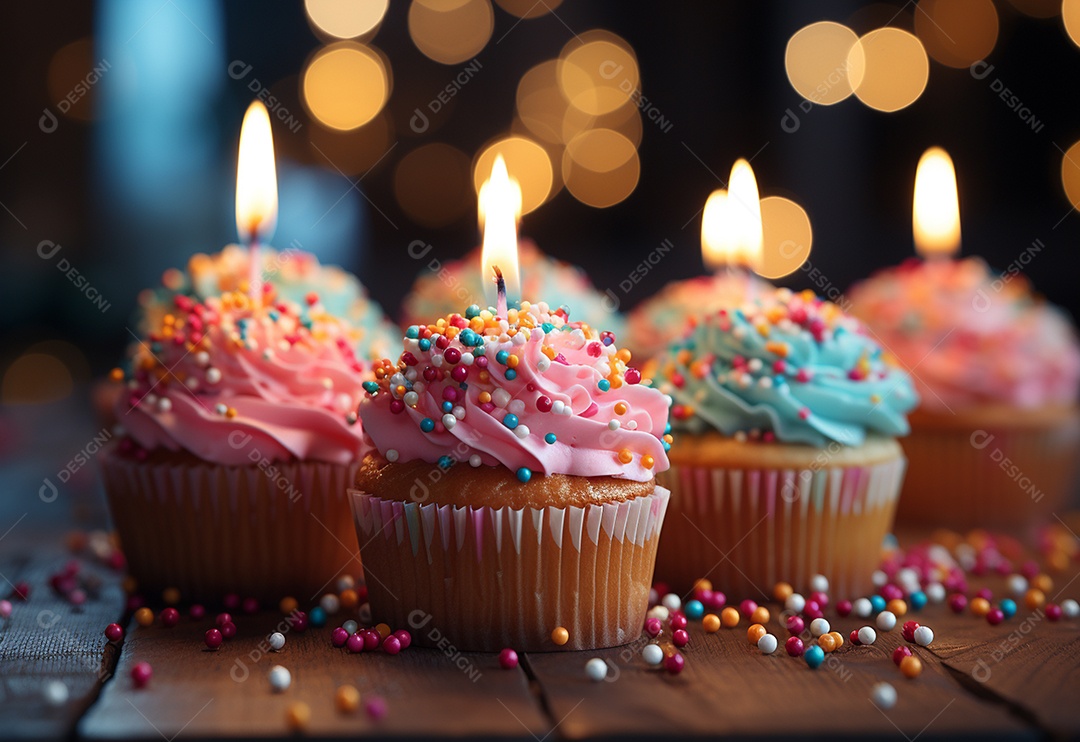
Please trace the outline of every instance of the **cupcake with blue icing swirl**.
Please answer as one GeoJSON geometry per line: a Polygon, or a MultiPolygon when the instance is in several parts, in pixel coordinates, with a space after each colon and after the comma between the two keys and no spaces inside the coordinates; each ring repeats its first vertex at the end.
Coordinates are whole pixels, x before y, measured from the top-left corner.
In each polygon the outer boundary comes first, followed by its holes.
{"type": "Polygon", "coordinates": [[[909,376],[895,365],[858,320],[812,293],[778,289],[742,306],[704,315],[659,360],[654,384],[674,399],[670,417],[681,446],[671,454],[671,470],[662,475],[664,485],[672,490],[671,511],[658,558],[657,577],[680,589],[703,577],[731,596],[769,595],[777,582],[789,582],[798,590],[808,589],[812,575],[823,574],[833,583],[833,596],[861,595],[870,588],[870,574],[878,562],[882,540],[890,528],[906,461],[895,437],[908,433],[906,415],[919,401],[909,376]]]}

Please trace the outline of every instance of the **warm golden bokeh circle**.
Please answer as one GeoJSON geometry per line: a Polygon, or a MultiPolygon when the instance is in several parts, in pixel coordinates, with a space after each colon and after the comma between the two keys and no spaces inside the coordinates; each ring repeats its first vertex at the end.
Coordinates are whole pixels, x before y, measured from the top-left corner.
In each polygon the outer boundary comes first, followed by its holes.
{"type": "Polygon", "coordinates": [[[788,42],[785,53],[785,65],[788,78],[794,89],[807,100],[819,105],[832,105],[849,97],[854,92],[848,74],[848,54],[858,41],[858,36],[848,27],[835,22],[823,21],[806,26],[794,34],[788,42]]]}
{"type": "Polygon", "coordinates": [[[505,11],[515,16],[526,20],[541,17],[553,11],[562,4],[562,0],[545,0],[541,2],[537,0],[495,0],[496,4],[505,11]]]}
{"type": "Polygon", "coordinates": [[[494,27],[494,15],[490,0],[413,0],[408,10],[408,26],[410,35],[414,43],[423,54],[434,61],[447,65],[460,63],[475,57],[489,41],[494,27]]]}
{"type": "Polygon", "coordinates": [[[1068,35],[1074,44],[1080,47],[1080,0],[1063,0],[1061,11],[1063,24],[1068,35]]]}
{"type": "Polygon", "coordinates": [[[920,0],[914,15],[915,32],[924,45],[928,54],[940,63],[956,68],[967,68],[975,62],[986,58],[992,51],[998,38],[999,24],[998,16],[993,0],[920,0]]]}
{"type": "Polygon", "coordinates": [[[640,161],[634,144],[622,134],[609,129],[588,129],[569,142],[563,155],[562,166],[563,178],[567,189],[578,201],[597,208],[605,208],[621,202],[632,193],[640,177],[640,161]]]}
{"type": "Polygon", "coordinates": [[[929,72],[929,61],[923,45],[915,35],[896,27],[883,27],[867,33],[851,48],[848,58],[849,77],[856,96],[869,107],[884,112],[893,112],[907,107],[919,98],[927,85],[929,72]]]}
{"type": "Polygon", "coordinates": [[[390,78],[388,68],[381,54],[369,46],[344,40],[325,47],[314,56],[303,72],[301,86],[304,103],[310,114],[320,123],[333,129],[351,130],[370,122],[384,107],[390,93],[390,78]]]}
{"type": "Polygon", "coordinates": [[[607,114],[627,104],[631,96],[640,86],[640,75],[636,58],[629,44],[620,37],[607,31],[595,30],[577,36],[565,45],[560,56],[557,69],[559,89],[570,104],[586,113],[596,116],[607,114]]]}
{"type": "Polygon", "coordinates": [[[1080,209],[1080,140],[1071,146],[1062,157],[1061,173],[1062,183],[1067,197],[1073,208],[1080,209]]]}
{"type": "Polygon", "coordinates": [[[519,183],[522,194],[522,214],[527,214],[540,206],[551,196],[554,182],[553,164],[546,150],[538,143],[526,137],[518,136],[510,136],[495,141],[486,146],[478,155],[473,166],[473,185],[475,192],[479,193],[480,186],[490,177],[495,158],[501,154],[505,161],[508,174],[519,183]]]}
{"type": "Polygon", "coordinates": [[[379,26],[389,6],[389,0],[305,0],[305,8],[310,23],[318,30],[332,37],[347,39],[363,36],[379,26]]]}
{"type": "Polygon", "coordinates": [[[95,64],[93,41],[88,37],[67,44],[56,51],[49,62],[46,81],[50,100],[66,116],[80,120],[91,120],[93,116],[93,102],[94,81],[99,75],[108,73],[106,60],[98,60],[104,72],[94,72],[95,64]]]}
{"type": "Polygon", "coordinates": [[[805,263],[811,251],[813,235],[809,216],[799,204],[783,196],[768,196],[760,200],[763,235],[761,260],[757,272],[766,279],[776,279],[792,273],[805,263]]]}

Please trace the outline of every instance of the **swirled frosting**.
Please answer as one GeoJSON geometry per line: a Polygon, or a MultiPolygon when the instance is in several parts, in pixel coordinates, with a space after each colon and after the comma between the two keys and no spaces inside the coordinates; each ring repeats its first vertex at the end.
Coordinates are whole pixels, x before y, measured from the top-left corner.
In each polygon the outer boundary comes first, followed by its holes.
{"type": "Polygon", "coordinates": [[[1023,408],[1074,404],[1080,387],[1080,349],[1074,329],[1065,314],[1052,305],[1036,299],[1027,280],[1016,271],[996,274],[980,259],[971,257],[961,260],[922,261],[914,259],[880,273],[856,285],[849,294],[853,313],[860,317],[889,351],[911,368],[925,408],[931,411],[949,412],[986,403],[1000,403],[1023,408]]]}
{"type": "MultiPolygon", "coordinates": [[[[292,248],[279,251],[264,247],[259,250],[263,281],[273,281],[279,297],[305,307],[308,295],[317,294],[321,306],[328,314],[345,319],[356,332],[357,342],[355,348],[358,357],[365,360],[384,357],[395,344],[398,331],[390,323],[377,303],[370,299],[365,288],[355,276],[335,266],[322,265],[314,254],[292,248]]],[[[179,293],[201,300],[232,291],[243,290],[250,277],[250,252],[241,246],[229,245],[217,254],[196,254],[191,257],[185,270],[171,269],[165,272],[162,287],[143,291],[139,297],[139,315],[136,326],[144,333],[159,324],[163,315],[173,310],[173,298],[179,293]]]]}
{"type": "Polygon", "coordinates": [[[797,294],[780,288],[739,307],[704,316],[659,362],[659,388],[673,397],[672,417],[676,428],[696,432],[714,429],[728,435],[749,435],[771,440],[825,447],[831,440],[846,445],[860,445],[871,432],[891,436],[909,432],[905,415],[918,401],[908,375],[885,362],[882,350],[867,334],[859,321],[844,314],[838,306],[807,291],[797,294]]]}
{"type": "Polygon", "coordinates": [[[126,381],[128,392],[116,401],[117,419],[140,457],[153,450],[186,451],[203,460],[225,465],[259,464],[266,461],[309,460],[346,464],[358,459],[364,451],[361,429],[354,411],[363,395],[363,368],[355,356],[356,330],[326,312],[314,296],[303,310],[297,303],[275,297],[273,284],[264,284],[263,301],[253,303],[245,293],[227,291],[199,302],[183,294],[174,294],[170,310],[134,349],[130,372],[114,371],[114,378],[126,381]]]}
{"type": "Polygon", "coordinates": [[[375,365],[376,381],[364,384],[370,393],[359,406],[365,429],[377,448],[390,462],[420,460],[448,467],[458,462],[510,468],[523,482],[536,475],[611,476],[646,482],[669,466],[666,452],[670,442],[667,427],[669,400],[657,390],[640,384],[641,372],[629,366],[630,352],[616,349],[612,332],[597,332],[584,322],[568,322],[566,311],[524,301],[504,319],[473,304],[463,315],[452,314],[432,324],[409,326],[399,361],[382,360],[375,365]]]}
{"type": "MultiPolygon", "coordinates": [[[[597,290],[581,268],[543,254],[532,240],[523,239],[519,243],[519,258],[522,296],[545,297],[552,308],[563,306],[572,308],[575,317],[595,327],[603,327],[622,337],[626,321],[612,300],[597,290]]],[[[442,262],[425,256],[424,268],[416,280],[402,307],[403,325],[422,324],[433,317],[444,317],[470,304],[485,304],[485,296],[480,248],[476,248],[460,260],[442,262]]]]}
{"type": "Polygon", "coordinates": [[[628,319],[628,346],[645,359],[655,358],[686,333],[688,324],[692,319],[727,308],[736,307],[755,296],[773,290],[773,286],[752,273],[720,271],[714,275],[702,276],[668,284],[659,292],[637,305],[631,312],[628,319]]]}

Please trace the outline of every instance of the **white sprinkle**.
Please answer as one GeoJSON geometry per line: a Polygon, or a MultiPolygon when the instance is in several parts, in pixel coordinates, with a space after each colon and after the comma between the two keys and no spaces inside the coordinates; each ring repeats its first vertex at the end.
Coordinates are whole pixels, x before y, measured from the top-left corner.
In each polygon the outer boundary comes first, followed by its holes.
{"type": "Polygon", "coordinates": [[[505,388],[496,388],[491,395],[493,404],[500,408],[505,408],[511,400],[511,395],[505,388]]]}
{"type": "Polygon", "coordinates": [[[342,592],[355,587],[355,579],[350,575],[342,575],[336,582],[337,591],[342,592]]]}
{"type": "Polygon", "coordinates": [[[886,632],[891,631],[896,626],[897,620],[895,614],[887,610],[879,613],[876,619],[876,624],[879,629],[886,632]]]}
{"type": "Polygon", "coordinates": [[[523,413],[525,409],[525,405],[524,401],[519,399],[515,399],[510,402],[507,406],[508,411],[514,414],[519,415],[523,413]]]}
{"type": "Polygon", "coordinates": [[[914,633],[915,642],[920,646],[926,647],[930,646],[934,639],[934,634],[932,629],[927,626],[919,626],[914,633]]]}
{"type": "Polygon", "coordinates": [[[607,663],[602,658],[592,658],[585,664],[585,671],[588,678],[596,683],[602,681],[607,677],[608,669],[607,663]]]}
{"type": "Polygon", "coordinates": [[[268,643],[272,651],[280,651],[285,645],[285,636],[279,632],[273,632],[268,638],[268,643]]]}
{"type": "Polygon", "coordinates": [[[625,425],[626,429],[631,430],[636,430],[638,426],[638,422],[634,420],[630,420],[625,425]]]}
{"type": "Polygon", "coordinates": [[[162,413],[166,413],[172,410],[172,400],[167,397],[162,397],[158,400],[157,407],[158,411],[162,413]]]}
{"type": "Polygon", "coordinates": [[[864,645],[871,645],[876,641],[877,635],[876,631],[871,626],[864,626],[858,630],[858,634],[857,635],[860,643],[864,645]]]}
{"type": "Polygon", "coordinates": [[[417,377],[417,372],[414,366],[406,370],[405,375],[406,380],[410,381],[414,381],[417,377]]]}
{"type": "Polygon", "coordinates": [[[658,644],[650,643],[645,646],[642,650],[642,656],[647,665],[654,666],[658,666],[664,661],[664,652],[658,644]]]}
{"type": "Polygon", "coordinates": [[[810,625],[811,634],[815,637],[819,637],[830,632],[831,628],[829,621],[823,618],[815,618],[810,625]]]}
{"type": "Polygon", "coordinates": [[[225,415],[228,409],[228,407],[223,403],[217,403],[215,406],[215,412],[221,415],[225,415]]]}
{"type": "Polygon", "coordinates": [[[351,619],[346,621],[342,624],[342,628],[346,630],[350,635],[356,632],[359,627],[357,621],[351,619]]]}
{"type": "Polygon", "coordinates": [[[1021,597],[1027,592],[1028,586],[1028,581],[1023,575],[1017,574],[1009,576],[1007,583],[1008,590],[1016,597],[1021,597]]]}
{"type": "Polygon", "coordinates": [[[328,390],[333,388],[333,380],[329,377],[325,377],[320,381],[323,387],[328,390]]]}
{"type": "Polygon", "coordinates": [[[758,385],[760,388],[767,389],[772,388],[773,384],[772,377],[764,376],[758,379],[758,385]]]}
{"type": "Polygon", "coordinates": [[[525,335],[521,332],[517,332],[511,339],[512,344],[516,346],[520,346],[525,344],[526,340],[525,335]]]}
{"type": "Polygon", "coordinates": [[[413,407],[417,405],[419,400],[419,396],[417,392],[413,391],[407,391],[403,396],[403,400],[406,405],[413,407]]]}
{"type": "Polygon", "coordinates": [[[291,673],[285,667],[278,665],[274,665],[269,672],[269,680],[271,687],[274,692],[283,692],[289,688],[291,684],[291,673]]]}
{"type": "Polygon", "coordinates": [[[529,436],[530,431],[527,425],[519,424],[513,431],[516,437],[523,440],[529,436]]]}
{"type": "Polygon", "coordinates": [[[366,602],[358,608],[358,620],[363,624],[368,625],[372,625],[372,614],[370,604],[366,602]]]}
{"type": "Polygon", "coordinates": [[[756,373],[761,371],[763,366],[761,359],[757,358],[751,358],[747,363],[747,367],[752,373],[756,373]]]}
{"type": "Polygon", "coordinates": [[[482,459],[480,455],[476,454],[472,454],[469,459],[470,465],[475,468],[482,466],[482,459]]]}
{"type": "Polygon", "coordinates": [[[826,576],[821,574],[814,574],[810,580],[810,587],[812,592],[818,592],[827,593],[829,589],[829,582],[826,576]]]}
{"type": "Polygon", "coordinates": [[[323,595],[320,601],[320,605],[328,615],[335,615],[340,609],[340,600],[337,595],[330,593],[323,595]]]}
{"type": "Polygon", "coordinates": [[[199,380],[194,376],[190,376],[186,379],[185,383],[188,388],[193,390],[199,388],[199,380]]]}
{"type": "Polygon", "coordinates": [[[390,462],[393,463],[397,461],[399,457],[399,452],[395,449],[388,449],[385,454],[385,458],[390,462]]]}
{"type": "Polygon", "coordinates": [[[801,613],[805,607],[805,599],[800,593],[793,593],[785,600],[785,608],[792,613],[801,613]]]}
{"type": "Polygon", "coordinates": [[[863,618],[869,617],[873,610],[873,606],[870,600],[866,598],[857,598],[852,605],[852,611],[855,616],[863,618]]]}
{"type": "Polygon", "coordinates": [[[474,357],[473,353],[469,352],[465,352],[461,354],[460,364],[467,366],[474,364],[474,357]]]}
{"type": "Polygon", "coordinates": [[[451,414],[459,420],[464,419],[466,415],[466,411],[465,408],[459,405],[452,408],[451,414]]]}
{"type": "Polygon", "coordinates": [[[69,690],[67,686],[63,681],[57,680],[52,680],[45,683],[42,690],[43,696],[48,706],[57,707],[64,705],[67,701],[69,697],[69,690]]]}
{"type": "Polygon", "coordinates": [[[424,392],[426,388],[426,384],[421,381],[417,381],[413,383],[412,390],[418,394],[420,394],[424,392]]]}
{"type": "Polygon", "coordinates": [[[663,605],[654,605],[647,613],[647,618],[656,618],[662,621],[666,621],[670,616],[670,611],[663,605]]]}
{"type": "Polygon", "coordinates": [[[682,605],[680,595],[673,593],[669,593],[664,595],[660,603],[670,611],[676,611],[680,609],[682,605]]]}
{"type": "Polygon", "coordinates": [[[216,384],[220,382],[222,377],[221,371],[215,367],[208,367],[205,373],[207,383],[212,384],[216,384]]]}
{"type": "Polygon", "coordinates": [[[391,386],[395,386],[404,385],[406,379],[405,379],[404,375],[399,372],[397,372],[391,376],[389,382],[391,386]]]}
{"type": "Polygon", "coordinates": [[[457,423],[458,419],[451,413],[447,413],[442,416],[441,420],[443,424],[447,430],[452,430],[457,423]]]}
{"type": "Polygon", "coordinates": [[[1064,616],[1070,618],[1075,618],[1080,616],[1080,604],[1074,599],[1069,598],[1062,601],[1060,605],[1064,616]]]}
{"type": "Polygon", "coordinates": [[[608,422],[608,429],[614,431],[620,429],[621,425],[620,421],[616,420],[612,420],[608,422]]]}
{"type": "Polygon", "coordinates": [[[944,601],[946,597],[946,591],[944,587],[941,583],[933,582],[927,585],[924,590],[929,602],[933,604],[938,604],[944,601]]]}
{"type": "Polygon", "coordinates": [[[541,355],[537,362],[537,368],[541,373],[546,372],[550,368],[551,362],[545,355],[541,355]]]}
{"type": "Polygon", "coordinates": [[[431,358],[431,362],[433,366],[437,368],[442,366],[444,362],[443,355],[433,355],[431,358]]]}
{"type": "Polygon", "coordinates": [[[767,633],[760,638],[757,643],[758,649],[764,654],[769,655],[775,652],[778,646],[778,641],[775,635],[767,633]]]}
{"type": "Polygon", "coordinates": [[[210,359],[209,353],[205,351],[201,351],[196,353],[194,357],[196,364],[200,367],[205,367],[209,365],[210,359]]]}
{"type": "Polygon", "coordinates": [[[871,700],[877,707],[883,710],[889,710],[896,704],[898,697],[897,691],[891,684],[884,682],[880,682],[871,687],[871,700]]]}
{"type": "Polygon", "coordinates": [[[881,570],[875,570],[871,576],[872,584],[876,587],[880,587],[884,585],[888,582],[888,576],[881,570]]]}
{"type": "Polygon", "coordinates": [[[555,414],[562,414],[565,404],[560,400],[554,400],[552,407],[552,412],[555,414]]]}

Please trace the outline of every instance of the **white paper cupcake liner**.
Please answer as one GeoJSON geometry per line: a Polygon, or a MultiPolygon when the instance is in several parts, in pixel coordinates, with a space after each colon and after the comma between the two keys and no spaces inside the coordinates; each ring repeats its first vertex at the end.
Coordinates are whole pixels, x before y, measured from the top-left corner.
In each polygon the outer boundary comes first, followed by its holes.
{"type": "Polygon", "coordinates": [[[497,651],[505,647],[529,651],[596,648],[624,644],[640,636],[647,605],[657,545],[669,497],[668,490],[658,486],[650,495],[583,507],[508,508],[466,507],[388,500],[356,490],[350,491],[374,618],[395,628],[408,628],[418,643],[435,647],[446,640],[459,649],[497,651]],[[569,643],[560,647],[551,641],[551,630],[560,626],[569,630],[569,643]]]}
{"type": "Polygon", "coordinates": [[[773,586],[780,581],[790,582],[797,591],[807,592],[812,574],[828,576],[833,596],[847,597],[865,594],[871,589],[870,576],[880,560],[882,542],[891,527],[906,461],[899,458],[865,466],[793,469],[744,469],[674,466],[657,478],[672,491],[668,519],[657,557],[656,579],[685,594],[699,578],[709,579],[715,590],[723,590],[729,598],[771,597],[773,586]]]}

